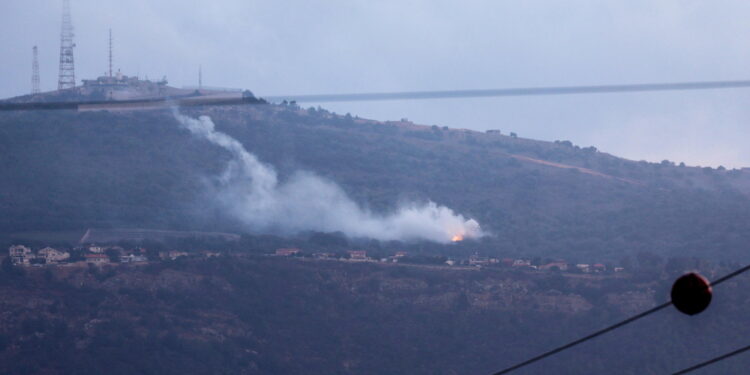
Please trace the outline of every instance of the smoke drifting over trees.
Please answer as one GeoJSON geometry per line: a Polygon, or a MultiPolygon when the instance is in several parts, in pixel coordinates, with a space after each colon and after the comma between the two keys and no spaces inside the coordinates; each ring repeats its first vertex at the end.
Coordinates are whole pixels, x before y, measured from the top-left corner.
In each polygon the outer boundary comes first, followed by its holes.
{"type": "Polygon", "coordinates": [[[457,236],[461,238],[479,237],[483,235],[478,222],[455,213],[452,209],[430,202],[422,204],[412,203],[403,205],[394,212],[387,214],[377,214],[358,205],[337,185],[310,172],[297,171],[287,180],[280,183],[276,171],[270,166],[262,163],[237,140],[226,134],[215,130],[215,125],[210,117],[202,116],[196,119],[175,112],[174,116],[182,126],[193,134],[227,150],[231,153],[232,159],[223,173],[217,180],[218,194],[217,199],[230,213],[255,230],[272,230],[290,233],[309,230],[329,232],[340,231],[351,237],[366,237],[382,240],[428,240],[438,242],[449,242],[457,236]]]}

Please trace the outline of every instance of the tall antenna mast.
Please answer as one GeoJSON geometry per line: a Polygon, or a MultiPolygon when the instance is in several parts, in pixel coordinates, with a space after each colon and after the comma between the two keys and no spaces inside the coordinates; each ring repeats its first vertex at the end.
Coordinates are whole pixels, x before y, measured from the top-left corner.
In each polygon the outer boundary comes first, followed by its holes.
{"type": "Polygon", "coordinates": [[[202,67],[200,64],[199,67],[198,78],[199,90],[202,90],[202,67]]]}
{"type": "Polygon", "coordinates": [[[32,85],[31,94],[36,94],[40,93],[40,81],[39,72],[38,55],[38,51],[37,46],[34,46],[33,49],[32,73],[32,85]]]}
{"type": "Polygon", "coordinates": [[[113,52],[112,31],[110,27],[109,32],[109,77],[112,77],[113,54],[113,52]]]}
{"type": "Polygon", "coordinates": [[[68,89],[75,87],[75,74],[73,49],[75,46],[73,39],[74,33],[71,19],[70,4],[70,0],[63,0],[63,11],[61,33],[60,62],[59,69],[58,90],[68,89]]]}

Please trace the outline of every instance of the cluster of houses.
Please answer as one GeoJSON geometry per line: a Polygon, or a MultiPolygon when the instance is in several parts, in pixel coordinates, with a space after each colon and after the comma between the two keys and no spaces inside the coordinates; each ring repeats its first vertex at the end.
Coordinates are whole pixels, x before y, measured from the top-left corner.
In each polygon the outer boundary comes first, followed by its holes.
{"type": "Polygon", "coordinates": [[[48,264],[57,264],[65,261],[70,258],[70,254],[66,251],[60,251],[49,246],[39,250],[35,253],[28,247],[21,245],[16,245],[9,248],[9,257],[14,265],[48,264]]]}
{"type": "Polygon", "coordinates": [[[143,248],[138,248],[127,250],[118,246],[101,247],[95,245],[73,249],[74,252],[83,257],[72,257],[71,252],[50,247],[46,247],[35,252],[29,247],[22,245],[14,245],[9,248],[9,257],[13,265],[29,266],[36,265],[58,265],[62,263],[69,264],[73,264],[88,263],[98,265],[111,263],[114,257],[115,262],[126,263],[148,262],[146,255],[147,250],[143,248]]]}
{"type": "MultiPolygon", "coordinates": [[[[312,258],[320,260],[341,260],[357,262],[392,262],[396,263],[401,258],[405,257],[408,253],[401,251],[397,252],[392,256],[381,258],[373,258],[368,256],[366,250],[348,250],[345,255],[326,252],[317,252],[312,254],[312,258]]],[[[301,249],[297,248],[280,248],[275,250],[274,256],[298,256],[302,255],[301,249]]]]}
{"type": "Polygon", "coordinates": [[[517,268],[522,268],[535,270],[554,271],[570,271],[574,270],[583,273],[599,273],[608,271],[617,272],[621,272],[625,269],[621,267],[613,267],[610,269],[605,265],[601,263],[589,264],[579,263],[581,264],[570,264],[563,260],[555,260],[547,262],[543,264],[532,264],[531,260],[525,259],[520,259],[504,258],[500,260],[492,258],[485,260],[480,260],[475,257],[470,257],[469,263],[473,265],[499,263],[503,266],[517,268]]]}
{"type": "MultiPolygon", "coordinates": [[[[34,251],[29,247],[21,245],[14,245],[9,248],[9,257],[13,265],[26,266],[58,265],[63,264],[88,264],[101,265],[113,263],[145,263],[149,261],[148,250],[142,247],[128,249],[118,246],[101,246],[93,245],[76,248],[71,251],[63,250],[47,247],[34,251]],[[78,255],[73,257],[72,253],[78,255]]],[[[172,250],[159,252],[158,256],[160,260],[175,260],[181,258],[195,257],[208,258],[219,256],[218,252],[206,251],[191,253],[172,250]]]]}
{"type": "MultiPolygon", "coordinates": [[[[22,245],[14,245],[9,248],[9,257],[13,265],[26,266],[33,266],[69,264],[88,264],[101,265],[113,263],[145,263],[149,261],[147,249],[140,247],[128,249],[118,246],[102,246],[92,245],[73,249],[72,252],[48,247],[34,251],[30,248],[22,245]]],[[[523,270],[557,271],[564,272],[587,273],[620,272],[625,270],[621,267],[608,267],[602,263],[588,264],[575,264],[560,260],[543,262],[526,259],[500,258],[486,257],[475,254],[463,259],[449,259],[445,261],[445,266],[494,267],[499,267],[523,270]]],[[[407,252],[399,251],[385,257],[369,257],[366,250],[350,250],[345,253],[318,252],[305,254],[300,248],[278,248],[272,255],[282,257],[310,257],[317,260],[335,260],[352,262],[407,263],[415,263],[420,257],[409,257],[407,252]]],[[[150,259],[175,260],[182,258],[209,258],[219,256],[220,253],[208,251],[194,252],[189,252],[171,250],[159,252],[157,256],[150,259]]]]}
{"type": "MultiPolygon", "coordinates": [[[[625,268],[619,267],[608,267],[602,263],[588,264],[571,264],[563,260],[557,260],[546,262],[542,264],[534,264],[530,259],[497,258],[485,257],[475,254],[466,259],[449,259],[444,262],[449,266],[467,266],[484,267],[491,266],[530,270],[553,271],[588,273],[617,272],[623,272],[625,268]]],[[[387,263],[397,263],[409,254],[406,252],[400,251],[391,256],[380,258],[376,258],[368,257],[367,252],[363,250],[348,250],[346,255],[324,252],[317,252],[312,254],[312,258],[322,260],[363,261],[387,263]]],[[[301,256],[304,254],[300,248],[278,248],[273,255],[282,257],[301,256]]]]}
{"type": "Polygon", "coordinates": [[[470,256],[467,260],[449,260],[445,262],[450,265],[465,265],[481,267],[484,266],[493,266],[531,270],[579,272],[582,273],[600,273],[609,271],[614,272],[623,272],[625,268],[619,267],[611,267],[610,269],[605,265],[600,263],[590,264],[572,264],[562,260],[554,260],[535,264],[529,259],[497,258],[483,257],[475,254],[470,256]]]}

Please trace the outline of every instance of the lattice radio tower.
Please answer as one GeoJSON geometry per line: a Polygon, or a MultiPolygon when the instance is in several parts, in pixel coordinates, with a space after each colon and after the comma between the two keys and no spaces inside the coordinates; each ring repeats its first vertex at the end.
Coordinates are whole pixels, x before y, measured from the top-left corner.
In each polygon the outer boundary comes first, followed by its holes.
{"type": "Polygon", "coordinates": [[[63,10],[61,34],[60,62],[59,71],[58,90],[61,90],[75,87],[75,78],[74,55],[73,50],[76,45],[73,41],[74,33],[71,19],[70,4],[70,0],[63,0],[63,10]]]}
{"type": "Polygon", "coordinates": [[[109,77],[112,77],[113,73],[112,74],[113,58],[113,48],[112,31],[113,30],[109,29],[109,77]]]}
{"type": "Polygon", "coordinates": [[[39,74],[38,53],[37,46],[34,46],[33,49],[32,73],[32,85],[31,94],[36,94],[40,93],[40,79],[39,74]]]}

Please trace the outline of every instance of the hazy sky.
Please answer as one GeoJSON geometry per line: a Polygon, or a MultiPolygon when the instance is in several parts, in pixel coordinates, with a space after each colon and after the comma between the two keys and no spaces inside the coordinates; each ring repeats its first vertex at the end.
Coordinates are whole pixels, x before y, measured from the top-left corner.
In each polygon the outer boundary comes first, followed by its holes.
{"type": "MultiPolygon", "coordinates": [[[[435,90],[750,79],[750,1],[623,0],[619,1],[528,1],[411,1],[331,0],[327,1],[181,0],[71,0],[77,47],[75,51],[77,79],[95,77],[107,70],[107,31],[112,27],[115,41],[115,66],[127,74],[160,78],[166,74],[172,86],[196,85],[198,65],[203,65],[204,85],[246,88],[259,95],[435,90]]],[[[564,96],[322,104],[333,111],[384,120],[406,117],[418,123],[483,130],[515,131],[519,136],[545,140],[563,139],[632,159],[684,161],[689,164],[735,167],[750,166],[748,135],[750,88],[719,91],[671,92],[564,96]]],[[[0,56],[0,97],[16,96],[30,91],[31,47],[39,45],[42,90],[56,89],[61,0],[1,0],[0,5],[0,56]]]]}

